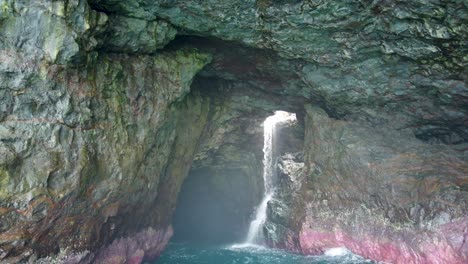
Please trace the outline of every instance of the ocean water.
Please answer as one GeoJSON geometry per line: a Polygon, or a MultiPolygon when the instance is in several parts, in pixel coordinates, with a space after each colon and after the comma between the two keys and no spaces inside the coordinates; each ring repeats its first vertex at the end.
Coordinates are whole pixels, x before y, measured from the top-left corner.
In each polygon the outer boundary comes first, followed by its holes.
{"type": "Polygon", "coordinates": [[[221,247],[196,245],[184,243],[170,243],[159,259],[152,264],[320,264],[355,264],[374,263],[359,256],[354,255],[347,251],[342,249],[331,249],[326,255],[318,256],[303,256],[289,253],[284,251],[264,248],[260,247],[229,247],[231,246],[221,247]]]}

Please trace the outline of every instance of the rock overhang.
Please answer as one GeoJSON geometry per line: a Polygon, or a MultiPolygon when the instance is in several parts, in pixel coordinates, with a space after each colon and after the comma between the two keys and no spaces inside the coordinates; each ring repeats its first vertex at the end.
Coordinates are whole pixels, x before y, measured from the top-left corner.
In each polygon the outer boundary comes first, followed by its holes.
{"type": "Polygon", "coordinates": [[[423,3],[419,1],[393,2],[381,1],[346,1],[342,2],[292,1],[215,1],[209,4],[192,1],[153,2],[142,0],[125,2],[110,0],[90,0],[91,6],[112,15],[121,15],[149,21],[161,20],[178,30],[177,43],[204,49],[215,54],[214,62],[200,74],[244,83],[283,96],[296,97],[303,101],[310,101],[321,106],[332,116],[342,119],[366,119],[377,124],[392,123],[396,129],[410,129],[422,140],[454,144],[466,142],[467,102],[466,60],[465,55],[467,47],[463,40],[467,38],[466,19],[466,2],[456,1],[423,3]]]}

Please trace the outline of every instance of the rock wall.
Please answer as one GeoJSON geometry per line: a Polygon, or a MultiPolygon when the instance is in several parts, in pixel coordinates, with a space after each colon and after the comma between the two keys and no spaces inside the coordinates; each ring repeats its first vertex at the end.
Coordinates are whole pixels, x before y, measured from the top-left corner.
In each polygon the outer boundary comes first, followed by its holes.
{"type": "Polygon", "coordinates": [[[222,78],[239,79],[260,89],[302,97],[319,105],[334,117],[363,119],[376,125],[391,123],[398,129],[410,129],[423,140],[452,144],[466,142],[468,135],[466,128],[467,118],[466,52],[467,24],[467,2],[462,0],[430,1],[411,0],[407,1],[321,1],[317,0],[303,1],[243,0],[229,1],[219,0],[207,2],[181,0],[156,2],[149,0],[122,1],[116,0],[89,0],[93,7],[109,14],[120,14],[145,20],[163,19],[176,26],[181,34],[220,39],[237,44],[237,48],[223,46],[218,44],[222,54],[213,66],[222,78]],[[252,53],[245,52],[245,46],[256,48],[252,53]]]}
{"type": "Polygon", "coordinates": [[[392,263],[465,263],[468,257],[467,230],[468,230],[466,184],[467,163],[464,154],[443,145],[431,145],[415,140],[413,135],[383,127],[373,127],[362,123],[342,121],[331,118],[320,108],[307,107],[305,127],[304,163],[299,159],[286,156],[282,158],[282,175],[290,180],[282,184],[282,190],[277,201],[271,204],[270,230],[270,241],[272,245],[308,254],[319,254],[332,247],[345,247],[358,254],[370,259],[392,263]],[[283,228],[277,232],[278,227],[283,228]]]}
{"type": "MultiPolygon", "coordinates": [[[[150,55],[109,54],[97,50],[98,41],[93,37],[105,26],[108,16],[89,9],[86,1],[1,1],[0,82],[1,107],[0,117],[0,257],[2,262],[30,261],[67,249],[71,252],[94,251],[120,237],[134,236],[134,232],[150,227],[169,234],[171,216],[180,186],[191,165],[197,144],[206,123],[210,105],[209,100],[193,93],[188,96],[193,76],[211,59],[209,55],[192,50],[181,50],[150,55]]],[[[137,253],[139,257],[153,257],[164,248],[156,244],[137,253]]],[[[171,235],[155,235],[159,237],[163,246],[171,235]]]]}
{"type": "Polygon", "coordinates": [[[284,190],[269,207],[270,223],[265,230],[271,237],[270,245],[305,253],[318,253],[331,246],[343,245],[369,258],[403,263],[430,262],[463,263],[467,257],[467,182],[468,102],[467,67],[468,5],[464,0],[428,1],[252,1],[56,0],[0,0],[0,260],[5,262],[48,261],[40,258],[59,253],[58,259],[78,262],[107,258],[123,262],[156,257],[172,234],[170,225],[179,190],[191,167],[212,169],[237,160],[245,166],[236,154],[259,160],[258,146],[244,135],[258,135],[254,127],[276,109],[296,112],[305,134],[303,148],[301,134],[295,132],[282,150],[293,155],[282,155],[280,184],[284,190]]]}

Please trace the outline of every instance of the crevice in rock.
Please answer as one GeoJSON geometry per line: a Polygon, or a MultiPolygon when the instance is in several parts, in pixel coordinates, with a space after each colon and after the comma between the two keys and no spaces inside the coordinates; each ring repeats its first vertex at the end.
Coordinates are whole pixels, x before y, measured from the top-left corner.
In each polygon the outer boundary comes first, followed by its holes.
{"type": "Polygon", "coordinates": [[[441,126],[435,125],[428,125],[422,126],[416,129],[415,134],[416,138],[428,143],[433,144],[460,145],[468,143],[468,132],[465,126],[453,126],[447,127],[441,126]]]}

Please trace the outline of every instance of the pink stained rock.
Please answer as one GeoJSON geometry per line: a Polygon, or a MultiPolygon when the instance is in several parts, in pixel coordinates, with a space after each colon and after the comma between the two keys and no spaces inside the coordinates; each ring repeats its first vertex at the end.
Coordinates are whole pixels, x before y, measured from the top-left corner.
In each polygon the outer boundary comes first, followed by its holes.
{"type": "Polygon", "coordinates": [[[127,261],[128,264],[138,264],[142,263],[142,262],[144,258],[145,252],[142,250],[140,249],[136,251],[127,261]]]}
{"type": "MultiPolygon", "coordinates": [[[[391,241],[383,237],[368,236],[364,237],[359,237],[348,234],[341,230],[330,232],[319,230],[306,229],[301,231],[299,236],[301,251],[305,254],[320,254],[329,248],[338,247],[345,247],[354,253],[369,259],[391,263],[412,264],[437,264],[441,263],[460,264],[468,263],[466,252],[463,252],[463,248],[455,248],[446,241],[440,237],[435,237],[430,241],[426,241],[416,245],[416,247],[407,242],[404,237],[399,241],[391,241]]],[[[446,230],[447,226],[443,226],[440,230],[446,230]]],[[[464,232],[460,236],[466,236],[466,228],[464,232]]],[[[462,228],[464,224],[458,223],[462,228]]],[[[461,246],[466,246],[464,241],[461,246]]]]}
{"type": "Polygon", "coordinates": [[[153,260],[159,256],[166,246],[173,234],[173,230],[171,226],[164,229],[156,230],[152,228],[148,228],[132,236],[115,240],[112,244],[98,252],[92,263],[121,264],[119,263],[132,264],[139,264],[143,262],[143,260],[153,260]]]}

